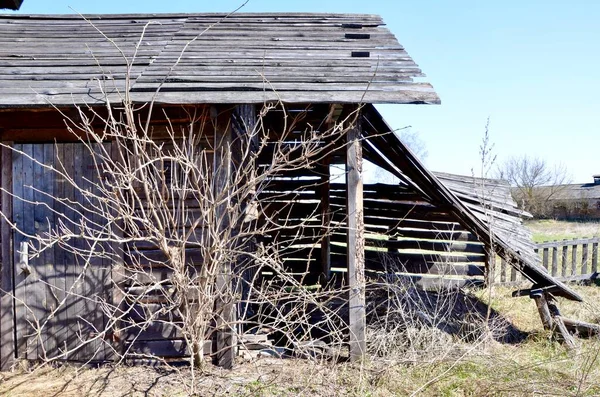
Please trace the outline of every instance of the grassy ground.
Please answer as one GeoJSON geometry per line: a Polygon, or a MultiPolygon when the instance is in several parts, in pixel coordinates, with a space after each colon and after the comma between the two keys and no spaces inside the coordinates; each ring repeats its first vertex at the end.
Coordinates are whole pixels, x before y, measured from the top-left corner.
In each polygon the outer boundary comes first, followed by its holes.
{"type": "MultiPolygon", "coordinates": [[[[500,312],[515,326],[530,335],[519,344],[504,344],[484,337],[473,343],[456,342],[450,339],[443,345],[424,346],[421,354],[391,356],[384,358],[370,358],[361,365],[351,364],[312,363],[306,360],[265,358],[240,364],[232,372],[211,368],[205,374],[197,376],[195,383],[196,394],[202,396],[289,396],[302,395],[325,396],[401,396],[408,395],[445,396],[515,396],[524,395],[591,396],[600,395],[600,340],[578,340],[578,352],[568,354],[561,345],[551,341],[548,334],[543,331],[535,306],[529,298],[511,298],[509,288],[494,288],[491,297],[492,307],[500,312]]],[[[32,370],[22,368],[1,374],[0,395],[7,396],[130,396],[186,396],[190,391],[191,374],[188,369],[171,370],[136,367],[85,369],[44,367],[32,370]]],[[[600,316],[600,288],[577,286],[576,290],[586,297],[587,304],[559,301],[564,316],[589,321],[598,321],[600,316]]],[[[487,291],[474,292],[483,300],[488,299],[487,291]]]]}
{"type": "MultiPolygon", "coordinates": [[[[69,367],[17,368],[13,371],[0,373],[0,395],[32,397],[71,396],[185,396],[190,394],[192,382],[195,394],[201,396],[292,396],[301,395],[324,396],[398,396],[413,395],[436,396],[600,396],[600,337],[588,340],[579,339],[577,352],[568,353],[543,330],[534,302],[527,298],[511,298],[511,288],[495,287],[491,290],[472,291],[480,300],[487,302],[515,327],[528,335],[517,344],[500,343],[485,335],[498,330],[481,329],[481,337],[469,343],[449,337],[436,344],[430,344],[411,354],[390,352],[387,357],[370,357],[362,364],[340,363],[316,363],[305,360],[264,358],[249,362],[239,363],[232,372],[210,367],[205,373],[192,375],[188,368],[166,369],[131,367],[80,369],[69,367]]],[[[551,221],[534,221],[527,224],[534,234],[535,241],[567,239],[600,235],[600,224],[551,221]]],[[[574,286],[585,299],[585,304],[560,300],[559,305],[564,317],[596,323],[600,323],[600,286],[574,286]]]]}
{"type": "Polygon", "coordinates": [[[534,241],[538,242],[586,237],[600,236],[600,222],[578,222],[549,220],[535,220],[525,222],[526,227],[532,231],[534,241]]]}

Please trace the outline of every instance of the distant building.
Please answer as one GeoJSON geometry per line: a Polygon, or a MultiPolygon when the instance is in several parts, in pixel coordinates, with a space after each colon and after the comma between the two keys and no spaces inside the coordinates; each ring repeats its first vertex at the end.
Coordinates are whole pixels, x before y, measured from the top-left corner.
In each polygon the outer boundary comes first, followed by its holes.
{"type": "Polygon", "coordinates": [[[593,176],[593,183],[585,183],[560,185],[551,196],[548,201],[552,216],[557,219],[580,220],[600,220],[600,173],[593,176]]]}

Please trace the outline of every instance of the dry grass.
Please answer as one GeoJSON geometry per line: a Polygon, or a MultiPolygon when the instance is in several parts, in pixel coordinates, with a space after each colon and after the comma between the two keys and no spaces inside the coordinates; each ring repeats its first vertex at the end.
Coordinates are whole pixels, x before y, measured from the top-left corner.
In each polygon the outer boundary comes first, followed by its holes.
{"type": "Polygon", "coordinates": [[[547,220],[533,220],[531,221],[526,221],[525,224],[528,229],[532,231],[534,241],[537,242],[587,237],[600,236],[600,222],[583,222],[569,221],[547,220]]]}
{"type": "MultiPolygon", "coordinates": [[[[281,360],[266,358],[240,364],[232,372],[214,368],[197,380],[197,395],[206,396],[228,395],[233,396],[291,396],[302,395],[325,396],[393,396],[413,394],[431,396],[515,396],[524,395],[591,396],[600,395],[600,340],[579,340],[578,353],[568,355],[561,345],[549,340],[547,333],[543,331],[535,306],[529,298],[512,298],[508,288],[494,288],[492,296],[492,307],[500,312],[518,328],[530,334],[521,344],[504,344],[489,338],[469,343],[450,337],[444,339],[453,347],[435,345],[423,346],[423,360],[413,353],[410,360],[392,359],[384,357],[372,358],[361,365],[351,364],[312,363],[305,360],[289,359],[281,360]],[[432,359],[436,350],[444,353],[436,359],[432,359]]],[[[0,395],[13,396],[174,396],[187,396],[183,380],[187,378],[187,369],[170,370],[136,367],[85,369],[44,367],[33,370],[20,369],[1,374],[0,395]]],[[[599,320],[600,287],[574,287],[588,300],[586,304],[561,301],[560,306],[565,316],[590,321],[599,320]]],[[[485,300],[485,291],[478,291],[475,295],[485,300]]]]}

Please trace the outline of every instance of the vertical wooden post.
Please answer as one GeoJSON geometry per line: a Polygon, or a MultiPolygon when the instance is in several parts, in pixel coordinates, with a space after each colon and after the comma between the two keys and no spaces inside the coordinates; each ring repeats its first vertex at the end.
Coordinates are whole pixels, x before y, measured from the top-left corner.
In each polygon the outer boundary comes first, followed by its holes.
{"type": "Polygon", "coordinates": [[[568,245],[566,245],[566,240],[564,240],[565,246],[564,244],[562,248],[561,269],[561,275],[562,277],[566,277],[567,273],[568,261],[568,245]]]}
{"type": "Polygon", "coordinates": [[[583,275],[587,275],[588,273],[588,245],[589,244],[585,243],[582,246],[582,267],[581,274],[583,275]]]}
{"type": "Polygon", "coordinates": [[[551,269],[549,263],[549,248],[545,247],[544,249],[543,247],[543,252],[542,256],[543,260],[543,267],[549,271],[547,272],[551,272],[551,269]]]}
{"type": "MultiPolygon", "coordinates": [[[[13,261],[12,230],[10,226],[3,218],[0,222],[0,252],[1,256],[0,285],[0,370],[8,370],[14,362],[16,349],[14,337],[14,311],[13,288],[14,277],[13,270],[13,261]]],[[[3,190],[1,194],[1,211],[12,221],[12,198],[10,194],[12,185],[12,152],[10,148],[3,147],[0,149],[1,179],[0,184],[3,190]]],[[[12,146],[12,142],[6,142],[4,143],[12,146]]]]}
{"type": "Polygon", "coordinates": [[[365,306],[365,274],[363,201],[362,160],[361,134],[358,125],[348,131],[347,136],[346,180],[347,194],[347,216],[348,220],[347,247],[349,298],[350,356],[352,360],[361,360],[366,351],[366,336],[365,331],[366,327],[365,306]]]}
{"type": "Polygon", "coordinates": [[[322,223],[321,250],[321,272],[320,281],[322,286],[326,285],[330,279],[331,275],[330,237],[329,230],[331,218],[330,215],[330,168],[328,159],[325,159],[317,166],[321,177],[319,189],[321,218],[322,223]]]}
{"type": "Polygon", "coordinates": [[[592,258],[591,271],[593,274],[597,273],[598,269],[598,242],[593,242],[592,245],[592,258]]]}
{"type": "Polygon", "coordinates": [[[553,246],[552,249],[552,269],[551,274],[554,278],[555,277],[558,275],[558,246],[553,246]]]}
{"type": "MultiPolygon", "coordinates": [[[[215,208],[215,219],[219,231],[225,231],[230,225],[228,213],[228,202],[227,197],[229,193],[232,168],[232,155],[231,151],[232,137],[230,112],[226,112],[227,117],[218,114],[219,109],[213,108],[210,113],[215,124],[214,137],[213,182],[213,197],[221,203],[215,208]]],[[[216,293],[220,295],[217,297],[215,310],[217,314],[216,351],[215,360],[217,365],[226,368],[233,368],[235,352],[235,346],[233,325],[235,320],[235,307],[232,301],[232,290],[233,286],[232,277],[232,263],[221,263],[216,276],[216,293]]]]}
{"type": "MultiPolygon", "coordinates": [[[[257,170],[250,170],[245,162],[250,160],[244,156],[244,152],[255,154],[259,145],[258,136],[254,131],[257,121],[257,112],[255,104],[239,104],[233,110],[231,126],[232,143],[231,152],[233,169],[249,170],[248,175],[238,175],[242,178],[240,183],[249,187],[252,193],[256,194],[257,182],[255,179],[257,170]]],[[[235,277],[233,282],[235,295],[241,297],[237,305],[238,333],[243,333],[244,319],[253,316],[252,307],[248,302],[251,290],[251,284],[257,281],[257,267],[250,263],[250,256],[239,256],[235,264],[233,270],[235,277]]],[[[245,222],[250,222],[258,218],[258,202],[245,203],[244,209],[245,213],[245,222]]],[[[243,246],[238,250],[250,253],[256,252],[257,247],[257,238],[253,237],[243,242],[243,246]]]]}
{"type": "Polygon", "coordinates": [[[571,276],[575,276],[577,273],[577,254],[578,248],[576,244],[575,243],[572,247],[571,270],[571,276]]]}

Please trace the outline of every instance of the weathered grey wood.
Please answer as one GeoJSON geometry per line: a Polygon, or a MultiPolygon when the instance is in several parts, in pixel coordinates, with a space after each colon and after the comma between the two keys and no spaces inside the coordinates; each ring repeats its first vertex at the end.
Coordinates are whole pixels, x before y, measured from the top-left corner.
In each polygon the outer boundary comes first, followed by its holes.
{"type": "Polygon", "coordinates": [[[553,276],[557,276],[558,274],[558,247],[552,247],[552,270],[551,275],[553,276]]]}
{"type": "MultiPolygon", "coordinates": [[[[216,304],[217,322],[215,361],[218,365],[225,368],[232,368],[235,360],[235,336],[234,324],[236,316],[232,293],[232,263],[223,263],[218,270],[216,281],[216,290],[218,295],[216,304]]],[[[228,207],[230,187],[230,182],[232,171],[232,155],[231,151],[232,139],[231,125],[229,117],[218,116],[218,109],[214,108],[214,121],[216,125],[214,146],[215,150],[213,167],[214,187],[213,193],[222,203],[215,209],[215,217],[218,224],[218,229],[225,231],[231,226],[228,214],[228,207]]],[[[227,116],[231,114],[227,112],[227,116]]]]}
{"type": "Polygon", "coordinates": [[[573,351],[576,349],[576,345],[572,335],[569,332],[564,322],[556,303],[555,299],[550,295],[546,295],[547,305],[551,314],[553,322],[553,328],[554,334],[556,339],[562,343],[568,351],[573,351]]]}
{"type": "Polygon", "coordinates": [[[548,305],[548,303],[544,293],[542,292],[532,292],[531,298],[534,300],[543,325],[544,329],[548,330],[552,329],[554,324],[552,318],[548,305]]]}
{"type": "MultiPolygon", "coordinates": [[[[158,103],[195,103],[261,103],[265,100],[277,100],[281,97],[271,91],[271,83],[279,91],[292,90],[281,98],[286,102],[320,102],[359,103],[364,99],[371,102],[434,103],[440,102],[432,88],[408,82],[423,74],[390,32],[380,24],[382,20],[356,16],[335,19],[314,14],[299,18],[278,17],[234,18],[227,17],[184,15],[169,19],[157,18],[166,24],[148,24],[157,16],[127,19],[109,16],[97,20],[99,26],[129,58],[136,55],[136,65],[133,70],[133,88],[139,90],[136,101],[146,102],[152,99],[159,84],[169,75],[164,91],[158,94],[158,103]],[[369,53],[369,58],[354,58],[352,53],[369,53]],[[265,87],[260,73],[266,74],[269,84],[265,87]],[[201,91],[191,99],[189,89],[201,91]],[[256,90],[243,93],[244,99],[237,94],[241,90],[256,90]],[[368,85],[368,97],[361,97],[368,85]],[[136,46],[143,33],[142,46],[136,46]],[[265,89],[272,93],[265,97],[265,89]]],[[[21,19],[8,17],[0,22],[0,57],[6,57],[0,63],[7,66],[0,73],[0,106],[27,105],[102,103],[104,99],[101,92],[88,86],[96,84],[94,67],[96,60],[110,79],[101,82],[124,87],[124,65],[118,49],[86,21],[58,19],[21,19]],[[79,71],[78,65],[88,69],[79,71]]],[[[111,100],[119,100],[116,90],[111,100]]]]}
{"type": "MultiPolygon", "coordinates": [[[[74,295],[77,291],[74,285],[78,273],[74,255],[63,250],[61,253],[64,263],[65,295],[64,324],[65,339],[62,345],[65,351],[72,351],[76,346],[78,327],[76,321],[77,312],[75,307],[77,299],[74,295]]],[[[65,182],[63,185],[63,198],[71,200],[64,206],[64,221],[70,231],[74,231],[74,226],[72,222],[77,222],[76,214],[73,207],[73,200],[75,196],[73,184],[65,182]]],[[[67,143],[63,145],[63,151],[62,166],[66,174],[74,178],[76,166],[75,148],[78,144],[67,143]]],[[[64,358],[71,359],[77,359],[77,352],[72,352],[64,358]]]]}
{"type": "MultiPolygon", "coordinates": [[[[44,291],[39,283],[39,273],[37,268],[28,259],[29,254],[23,254],[22,256],[27,263],[29,273],[24,272],[25,279],[21,291],[21,295],[17,297],[23,300],[25,307],[25,333],[21,336],[27,339],[23,358],[32,359],[37,359],[39,337],[37,333],[37,326],[36,321],[41,319],[42,312],[41,307],[44,297],[44,291]]],[[[35,220],[35,206],[33,203],[35,199],[35,193],[33,189],[37,168],[31,158],[35,158],[36,154],[36,145],[24,144],[22,149],[29,158],[23,157],[22,184],[23,182],[23,198],[25,201],[23,205],[23,217],[22,230],[29,235],[36,235],[35,220]]],[[[27,242],[29,238],[25,238],[21,241],[27,242]]]]}
{"type": "Polygon", "coordinates": [[[566,277],[567,273],[568,263],[568,247],[569,246],[565,245],[562,248],[561,267],[561,273],[562,277],[566,277]]]}
{"type": "MultiPolygon", "coordinates": [[[[56,274],[54,249],[47,249],[38,260],[37,266],[40,279],[38,288],[43,299],[40,310],[40,319],[43,327],[41,337],[38,344],[38,356],[44,359],[55,354],[57,345],[56,334],[56,317],[49,314],[54,311],[58,304],[56,299],[54,281],[56,274]]],[[[54,149],[53,144],[39,144],[34,152],[40,164],[36,166],[34,185],[38,191],[33,195],[38,203],[35,207],[36,234],[41,235],[49,233],[54,226],[53,198],[54,194],[54,174],[46,168],[42,164],[53,165],[54,149]]]]}
{"type": "MultiPolygon", "coordinates": [[[[13,283],[14,279],[13,258],[13,245],[12,230],[8,222],[3,219],[0,222],[0,253],[1,257],[0,262],[2,267],[0,273],[1,278],[0,285],[0,370],[8,370],[14,363],[16,353],[14,335],[14,316],[13,283]]],[[[12,200],[10,193],[12,189],[13,167],[12,157],[13,155],[11,148],[13,142],[1,142],[10,147],[2,147],[0,150],[1,179],[0,184],[2,188],[1,199],[1,209],[10,222],[13,219],[12,200]]]]}
{"type": "MultiPolygon", "coordinates": [[[[81,351],[82,355],[90,360],[104,360],[104,347],[102,341],[94,337],[104,331],[104,318],[101,304],[104,298],[103,290],[105,283],[102,267],[102,259],[92,252],[98,252],[103,248],[98,244],[94,245],[88,241],[82,241],[82,246],[90,252],[90,256],[82,263],[86,266],[82,291],[82,298],[86,322],[85,326],[81,325],[86,331],[83,337],[89,340],[81,351]]],[[[93,193],[98,191],[94,186],[98,179],[96,167],[101,165],[99,160],[94,159],[95,153],[101,151],[97,144],[92,144],[89,148],[79,143],[81,154],[81,182],[79,186],[88,191],[93,193]]],[[[93,197],[82,194],[77,194],[81,204],[83,215],[90,228],[97,229],[102,222],[101,218],[94,208],[99,203],[93,197]]]]}
{"type": "MultiPolygon", "coordinates": [[[[67,257],[63,248],[59,245],[54,247],[54,291],[57,300],[60,304],[55,315],[53,335],[56,341],[56,345],[57,349],[63,349],[68,338],[68,323],[66,299],[67,277],[67,257]]],[[[54,193],[57,200],[54,200],[53,206],[56,213],[54,217],[54,225],[61,221],[65,215],[65,206],[60,198],[66,198],[65,191],[66,182],[65,178],[55,176],[54,177],[54,193]]],[[[73,161],[65,158],[65,144],[54,145],[54,156],[52,163],[57,170],[61,170],[66,161],[73,161]]]]}
{"type": "MultiPolygon", "coordinates": [[[[17,358],[26,358],[26,344],[27,340],[23,336],[26,327],[25,310],[22,291],[25,287],[24,283],[25,279],[21,267],[21,256],[19,253],[24,239],[21,234],[11,230],[13,245],[12,256],[13,254],[13,278],[14,282],[13,286],[15,298],[14,297],[15,327],[15,354],[17,358]]],[[[11,189],[13,194],[13,220],[17,228],[23,227],[23,209],[24,205],[22,200],[23,194],[23,154],[21,153],[24,145],[16,144],[13,147],[15,151],[12,156],[12,173],[13,177],[11,189]]]]}
{"type": "Polygon", "coordinates": [[[549,249],[547,248],[543,248],[542,257],[542,264],[544,268],[550,272],[551,270],[549,260],[549,249]]]}
{"type": "MultiPolygon", "coordinates": [[[[212,103],[216,104],[239,103],[261,104],[265,101],[276,101],[280,100],[286,103],[333,102],[348,104],[356,103],[362,100],[372,103],[439,103],[439,99],[432,90],[425,87],[416,90],[380,91],[368,90],[365,88],[354,91],[319,92],[315,91],[287,91],[279,90],[275,92],[267,88],[266,91],[249,91],[229,92],[210,91],[162,92],[157,98],[154,92],[132,92],[130,96],[135,103],[147,103],[155,99],[157,104],[189,104],[212,103]]],[[[15,106],[37,106],[85,104],[103,104],[108,100],[115,103],[123,100],[122,96],[114,92],[108,92],[107,97],[96,91],[69,89],[70,94],[62,94],[57,91],[47,94],[43,92],[35,93],[29,91],[25,93],[12,90],[5,92],[0,89],[0,93],[3,94],[0,108],[15,106]]]]}
{"type": "Polygon", "coordinates": [[[347,247],[349,298],[349,321],[350,343],[350,355],[352,360],[361,360],[366,352],[366,331],[365,276],[364,227],[362,193],[363,189],[362,172],[362,164],[361,132],[357,125],[347,131],[346,170],[347,198],[347,223],[348,227],[347,247]]]}
{"type": "Polygon", "coordinates": [[[588,251],[589,251],[587,242],[586,244],[585,242],[583,245],[582,243],[582,269],[581,274],[587,274],[588,270],[588,251]]]}
{"type": "MultiPolygon", "coordinates": [[[[111,297],[110,301],[115,309],[115,315],[119,318],[123,317],[123,312],[126,308],[125,295],[123,289],[126,276],[125,272],[124,249],[124,244],[115,241],[110,248],[112,253],[113,261],[110,266],[110,277],[112,281],[111,289],[111,297]]],[[[112,360],[118,360],[120,355],[124,354],[125,350],[124,342],[126,333],[122,330],[123,324],[122,320],[116,320],[113,327],[112,344],[115,354],[107,350],[107,359],[112,360]]],[[[118,142],[114,141],[111,144],[111,158],[117,164],[123,164],[125,160],[123,149],[118,142]]],[[[117,240],[123,237],[123,222],[113,225],[113,233],[117,240]]]]}
{"type": "Polygon", "coordinates": [[[508,266],[505,260],[501,258],[500,262],[501,266],[500,267],[500,281],[501,283],[505,283],[507,280],[507,266],[508,266]]]}
{"type": "Polygon", "coordinates": [[[322,236],[321,243],[321,263],[322,285],[326,285],[331,277],[331,263],[330,240],[328,229],[330,226],[331,219],[330,212],[330,166],[328,160],[324,160],[319,166],[319,170],[322,174],[319,190],[320,195],[321,217],[323,228],[326,234],[322,236]]]}
{"type": "Polygon", "coordinates": [[[591,268],[592,273],[597,273],[598,269],[598,243],[596,242],[597,243],[592,243],[592,270],[591,268]]]}
{"type": "Polygon", "coordinates": [[[511,267],[510,272],[510,281],[512,282],[516,282],[518,279],[518,274],[515,268],[513,267],[511,267]]]}
{"type": "Polygon", "coordinates": [[[541,249],[542,248],[561,247],[565,245],[574,245],[589,244],[596,243],[600,241],[600,237],[594,237],[590,238],[578,238],[570,240],[544,241],[546,242],[537,243],[536,246],[541,249]]]}
{"type": "MultiPolygon", "coordinates": [[[[416,189],[421,190],[425,196],[437,203],[446,203],[448,210],[468,229],[473,233],[479,236],[484,243],[489,246],[494,241],[494,249],[501,256],[515,264],[528,280],[533,281],[542,286],[552,286],[552,293],[580,301],[581,297],[577,292],[562,283],[558,282],[537,266],[534,260],[522,254],[513,248],[508,235],[493,237],[489,227],[484,220],[477,216],[459,200],[440,182],[429,172],[400,140],[394,133],[381,133],[394,131],[384,121],[371,104],[363,106],[364,134],[369,138],[364,140],[365,145],[370,147],[381,154],[380,158],[387,163],[391,172],[409,185],[414,184],[416,189]]],[[[533,246],[530,251],[533,255],[533,246]]]]}
{"type": "Polygon", "coordinates": [[[577,336],[587,338],[595,336],[600,335],[600,325],[596,324],[593,324],[581,321],[568,319],[563,317],[562,320],[568,330],[573,333],[577,336]]]}
{"type": "Polygon", "coordinates": [[[577,273],[577,254],[578,248],[577,250],[577,245],[572,245],[571,254],[571,275],[576,275],[577,273]]]}

